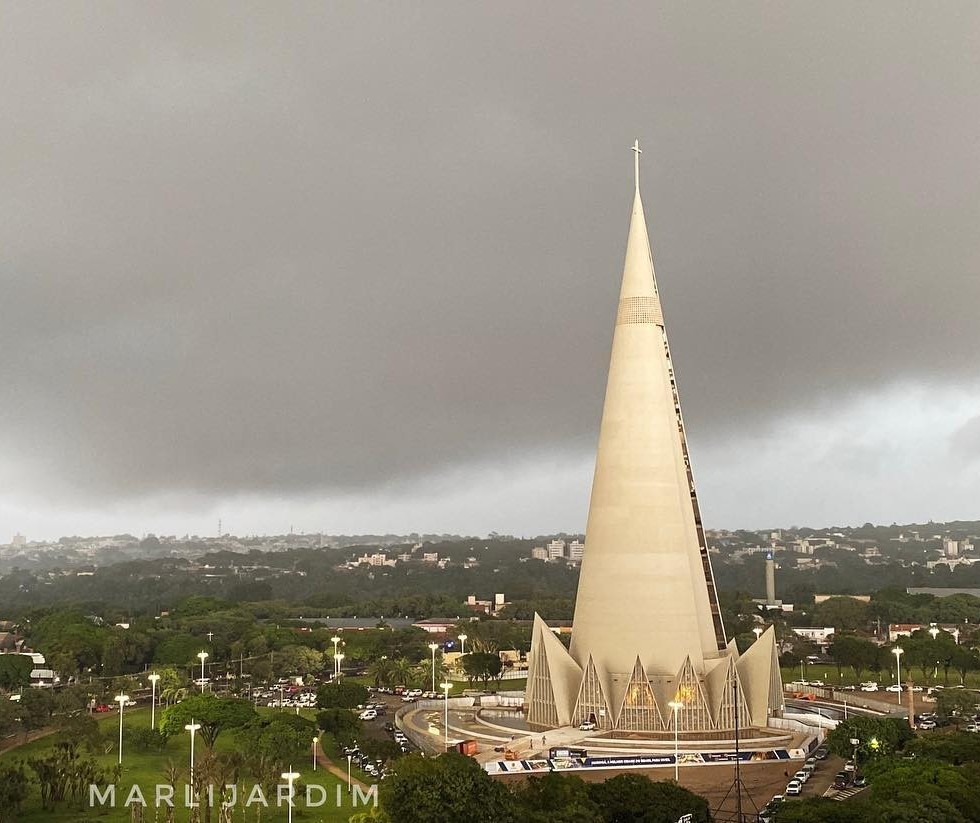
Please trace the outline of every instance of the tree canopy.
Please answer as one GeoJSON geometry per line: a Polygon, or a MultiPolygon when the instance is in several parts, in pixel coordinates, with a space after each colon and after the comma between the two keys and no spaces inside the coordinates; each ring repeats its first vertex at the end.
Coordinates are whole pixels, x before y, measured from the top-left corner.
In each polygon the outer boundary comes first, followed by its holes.
{"type": "Polygon", "coordinates": [[[251,704],[247,701],[235,698],[221,698],[209,693],[192,695],[164,710],[160,729],[167,736],[183,734],[185,725],[190,724],[192,720],[201,726],[200,733],[207,748],[211,749],[220,733],[225,730],[243,726],[253,721],[257,715],[251,704]]]}

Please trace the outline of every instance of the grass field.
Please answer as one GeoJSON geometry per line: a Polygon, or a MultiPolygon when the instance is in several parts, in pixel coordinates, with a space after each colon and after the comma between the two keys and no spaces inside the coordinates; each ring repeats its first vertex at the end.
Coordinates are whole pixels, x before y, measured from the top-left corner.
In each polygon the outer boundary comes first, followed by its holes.
{"type": "MultiPolygon", "coordinates": [[[[839,676],[836,665],[805,665],[805,677],[806,681],[822,680],[827,687],[857,685],[865,681],[878,681],[880,690],[896,682],[895,670],[881,672],[880,676],[872,671],[863,671],[857,676],[851,668],[844,668],[839,676]]],[[[903,664],[902,671],[902,681],[912,680],[917,686],[927,687],[938,685],[943,686],[947,684],[942,667],[938,668],[938,676],[935,675],[935,668],[928,670],[927,677],[923,680],[921,670],[917,667],[910,673],[903,664]]],[[[797,666],[792,668],[782,667],[781,671],[783,682],[799,681],[801,677],[801,668],[797,666]]],[[[980,688],[980,673],[968,672],[964,685],[970,688],[980,688]]],[[[959,673],[951,669],[949,673],[948,686],[960,685],[959,673]]]]}
{"type": "MultiPolygon", "coordinates": [[[[132,709],[124,715],[123,773],[116,789],[116,808],[89,808],[87,797],[83,809],[69,808],[63,803],[54,811],[42,811],[36,783],[18,819],[24,823],[74,823],[85,820],[101,820],[107,823],[128,823],[132,819],[130,811],[121,807],[133,784],[139,785],[149,803],[153,803],[153,787],[160,783],[167,783],[168,764],[172,762],[184,770],[180,780],[185,781],[189,758],[189,737],[170,738],[163,752],[143,752],[126,748],[125,731],[138,725],[149,726],[150,714],[148,709],[132,709]]],[[[299,799],[291,817],[296,821],[334,823],[348,820],[353,811],[351,798],[346,791],[346,781],[335,777],[320,766],[312,771],[312,755],[301,763],[293,764],[295,771],[301,774],[296,784],[302,793],[306,785],[320,785],[326,790],[326,801],[321,808],[305,808],[299,799]],[[338,795],[342,805],[337,807],[338,795]]],[[[268,796],[269,808],[261,808],[261,818],[255,817],[259,806],[255,803],[247,810],[236,809],[233,819],[242,823],[259,819],[265,823],[288,820],[285,804],[277,809],[275,796],[268,796]]],[[[56,733],[5,752],[0,758],[0,763],[7,763],[47,753],[58,739],[56,733]]],[[[109,741],[116,741],[118,730],[118,714],[112,713],[100,718],[100,726],[109,741]]],[[[175,788],[176,822],[183,823],[189,819],[190,810],[182,807],[185,787],[182,783],[175,788]]],[[[236,740],[232,733],[226,732],[216,740],[215,751],[232,751],[236,740]]],[[[116,763],[118,754],[114,744],[111,752],[95,756],[99,763],[110,767],[116,763]]],[[[155,816],[153,807],[145,809],[144,821],[164,820],[163,808],[155,816]]],[[[244,799],[252,788],[250,781],[245,789],[239,785],[239,803],[244,805],[244,799]]],[[[352,775],[370,784],[371,780],[356,772],[352,775]]],[[[198,737],[196,753],[203,750],[198,737]]],[[[310,718],[313,712],[302,712],[310,718]]],[[[211,819],[217,821],[216,812],[211,819]]],[[[363,811],[363,804],[357,810],[363,811]]]]}

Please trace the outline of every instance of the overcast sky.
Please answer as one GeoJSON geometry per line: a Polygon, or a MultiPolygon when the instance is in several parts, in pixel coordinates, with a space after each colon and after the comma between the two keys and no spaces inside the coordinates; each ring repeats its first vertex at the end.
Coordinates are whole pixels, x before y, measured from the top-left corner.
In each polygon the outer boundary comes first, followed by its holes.
{"type": "Polygon", "coordinates": [[[117,531],[214,534],[219,516],[236,533],[426,531],[537,533],[584,528],[631,199],[633,138],[642,141],[644,199],[705,519],[709,528],[980,518],[980,6],[975,2],[873,3],[88,3],[4,3],[0,43],[0,543],[19,530],[31,539],[117,531]]]}

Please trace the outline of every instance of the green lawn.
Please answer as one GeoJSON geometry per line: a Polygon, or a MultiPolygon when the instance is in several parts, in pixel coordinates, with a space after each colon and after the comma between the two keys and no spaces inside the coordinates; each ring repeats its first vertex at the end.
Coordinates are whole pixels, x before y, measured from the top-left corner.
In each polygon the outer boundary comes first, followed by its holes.
{"type": "MultiPolygon", "coordinates": [[[[172,761],[184,770],[179,780],[185,781],[189,757],[189,739],[183,736],[169,740],[164,752],[142,752],[126,747],[125,729],[138,725],[149,726],[149,709],[134,709],[126,712],[124,719],[123,774],[116,788],[116,809],[90,809],[87,804],[82,810],[68,808],[63,804],[53,812],[40,809],[40,797],[36,783],[19,819],[25,823],[76,823],[83,820],[101,820],[110,823],[129,823],[132,814],[121,806],[132,785],[139,784],[148,802],[153,803],[153,787],[159,783],[166,783],[167,764],[172,761]]],[[[297,784],[300,788],[308,784],[317,784],[327,791],[327,800],[323,807],[306,809],[299,802],[293,812],[293,820],[329,823],[346,822],[352,812],[351,801],[346,791],[346,781],[338,779],[319,767],[312,772],[312,751],[310,758],[292,765],[301,775],[297,784]],[[342,808],[335,805],[339,786],[342,808]]],[[[58,739],[55,734],[13,749],[0,755],[0,762],[6,763],[47,753],[58,739]]],[[[261,809],[261,820],[265,823],[287,820],[286,806],[277,809],[275,797],[268,797],[269,809],[261,809]]],[[[100,718],[100,726],[110,742],[118,739],[118,714],[113,713],[100,718]]],[[[184,786],[182,781],[175,789],[176,821],[182,823],[189,819],[190,811],[182,807],[184,786]]],[[[232,751],[235,745],[233,733],[226,732],[217,738],[216,751],[232,751]]],[[[114,741],[111,752],[96,756],[97,762],[111,767],[117,760],[118,754],[114,741]]],[[[258,805],[253,805],[247,812],[236,811],[235,820],[243,823],[254,820],[258,805]]],[[[147,823],[154,820],[154,809],[148,808],[143,817],[147,823]]],[[[240,804],[251,789],[251,782],[245,791],[239,786],[240,804]]],[[[196,745],[196,753],[203,750],[199,737],[196,745]]],[[[163,820],[162,809],[155,819],[163,820]]],[[[371,784],[371,780],[361,775],[364,782],[371,784]]],[[[309,717],[313,712],[302,712],[309,717]]]]}
{"type": "MultiPolygon", "coordinates": [[[[878,681],[880,689],[895,682],[895,670],[885,670],[879,675],[870,671],[863,671],[857,676],[852,668],[844,668],[839,675],[836,665],[805,665],[805,677],[806,681],[822,680],[827,687],[851,685],[856,685],[866,681],[878,681]]],[[[938,671],[938,677],[934,675],[935,669],[929,669],[926,678],[922,679],[922,671],[917,667],[910,673],[903,664],[902,671],[902,679],[906,681],[910,677],[916,685],[926,687],[937,685],[947,685],[942,666],[938,671]]],[[[799,681],[801,677],[800,666],[790,668],[786,667],[781,668],[783,682],[799,681]]],[[[970,688],[980,688],[980,672],[968,672],[965,685],[970,688]]],[[[949,673],[948,686],[960,685],[959,673],[951,669],[949,673]]]]}

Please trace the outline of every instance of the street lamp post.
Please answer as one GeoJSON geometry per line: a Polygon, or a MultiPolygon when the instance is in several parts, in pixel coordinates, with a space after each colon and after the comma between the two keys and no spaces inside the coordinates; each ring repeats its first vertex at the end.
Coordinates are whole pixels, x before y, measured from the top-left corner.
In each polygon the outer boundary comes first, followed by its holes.
{"type": "Polygon", "coordinates": [[[335,680],[339,672],[337,654],[338,656],[338,648],[341,638],[335,635],[331,639],[334,645],[334,675],[335,680]]]}
{"type": "Polygon", "coordinates": [[[319,741],[318,737],[314,736],[312,739],[312,770],[316,772],[317,758],[317,745],[319,741]]]}
{"type": "Polygon", "coordinates": [[[675,700],[668,703],[669,708],[673,711],[674,729],[675,782],[679,782],[679,742],[678,740],[679,710],[683,708],[683,703],[679,701],[675,700]]]}
{"type": "Polygon", "coordinates": [[[190,723],[184,726],[185,730],[190,733],[190,746],[189,769],[189,781],[192,794],[194,789],[194,752],[195,734],[202,726],[194,722],[193,717],[190,723]]]}
{"type": "Polygon", "coordinates": [[[201,688],[202,694],[205,690],[205,661],[209,656],[207,652],[202,650],[197,655],[201,662],[201,688]]]}
{"type": "Polygon", "coordinates": [[[959,643],[959,639],[960,631],[958,628],[954,628],[952,632],[952,634],[957,645],[959,643]]]}
{"type": "Polygon", "coordinates": [[[435,662],[436,650],[439,648],[438,644],[434,642],[428,645],[432,653],[432,661],[431,668],[432,682],[431,691],[435,692],[435,662]]]}
{"type": "Polygon", "coordinates": [[[858,773],[857,770],[857,757],[858,747],[861,741],[857,738],[851,738],[849,743],[853,746],[852,762],[854,769],[854,776],[856,777],[858,773]]]}
{"type": "Polygon", "coordinates": [[[900,659],[905,650],[900,647],[894,647],[891,652],[896,656],[897,670],[897,684],[899,688],[898,693],[898,704],[902,706],[902,695],[901,676],[900,659]]]}
{"type": "Polygon", "coordinates": [[[458,638],[461,644],[461,655],[465,655],[465,643],[468,637],[466,634],[458,634],[458,638]]]}
{"type": "Polygon", "coordinates": [[[127,701],[131,698],[127,695],[121,693],[115,697],[114,700],[119,703],[119,733],[118,756],[118,764],[122,765],[123,737],[123,717],[124,707],[127,701]]]}
{"type": "Polygon", "coordinates": [[[336,673],[338,680],[342,674],[342,662],[345,656],[341,651],[336,657],[337,672],[336,673]]]}
{"type": "Polygon", "coordinates": [[[763,629],[759,627],[754,627],[752,630],[756,637],[757,641],[763,632],[763,629]]]}
{"type": "Polygon", "coordinates": [[[151,729],[155,729],[155,718],[156,692],[157,684],[160,679],[160,675],[154,672],[149,675],[148,678],[151,683],[151,729]]]}
{"type": "Polygon", "coordinates": [[[351,765],[352,759],[352,755],[348,754],[347,757],[347,763],[348,767],[347,774],[347,778],[348,792],[349,794],[352,790],[351,765]]]}
{"type": "Polygon", "coordinates": [[[287,818],[287,823],[292,823],[293,793],[293,783],[301,776],[300,773],[291,770],[281,774],[281,778],[287,781],[288,785],[287,818]]]}
{"type": "Polygon", "coordinates": [[[445,714],[444,722],[445,738],[445,751],[449,751],[449,727],[448,720],[449,706],[448,702],[449,698],[449,694],[452,688],[452,683],[448,682],[439,684],[444,692],[445,714]]]}

